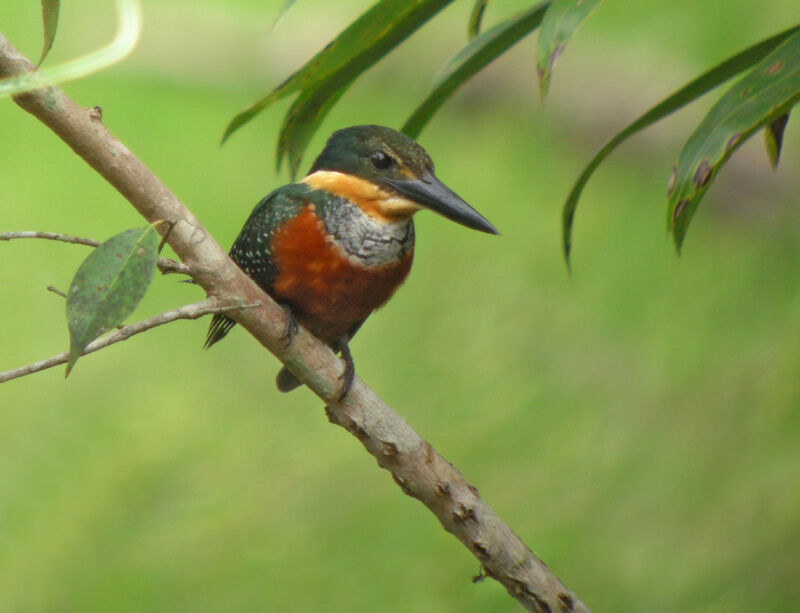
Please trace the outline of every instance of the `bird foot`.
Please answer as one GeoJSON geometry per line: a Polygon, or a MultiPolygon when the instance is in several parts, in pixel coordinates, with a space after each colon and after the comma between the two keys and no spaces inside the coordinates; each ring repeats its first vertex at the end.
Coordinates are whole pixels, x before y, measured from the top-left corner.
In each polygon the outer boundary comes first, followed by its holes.
{"type": "Polygon", "coordinates": [[[293,312],[291,308],[287,305],[282,304],[281,307],[284,310],[286,322],[283,335],[280,339],[285,340],[284,348],[288,347],[291,343],[295,335],[298,331],[299,327],[293,312]]]}
{"type": "Polygon", "coordinates": [[[337,400],[340,402],[345,398],[353,384],[355,373],[354,363],[348,345],[344,344],[341,350],[341,355],[345,365],[343,373],[338,378],[343,381],[341,390],[337,400]]]}

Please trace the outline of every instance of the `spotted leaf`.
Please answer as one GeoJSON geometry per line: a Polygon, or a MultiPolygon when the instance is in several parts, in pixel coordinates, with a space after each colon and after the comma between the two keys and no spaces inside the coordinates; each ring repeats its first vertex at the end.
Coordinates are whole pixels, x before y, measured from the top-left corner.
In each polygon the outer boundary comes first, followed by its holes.
{"type": "Polygon", "coordinates": [[[800,32],[796,32],[754,66],[751,71],[725,93],[710,110],[681,150],[670,184],[668,197],[667,220],[677,248],[681,247],[692,217],[720,167],[742,143],[756,131],[779,120],[800,100],[800,32]]]}
{"type": "Polygon", "coordinates": [[[144,295],[153,275],[158,255],[158,239],[153,225],[142,228],[128,230],[111,238],[99,246],[82,262],[73,279],[67,295],[66,310],[70,339],[70,349],[66,372],[67,377],[86,347],[91,341],[120,324],[132,313],[144,295]]]}
{"type": "Polygon", "coordinates": [[[800,31],[800,26],[794,26],[745,49],[702,74],[651,108],[606,142],[585,167],[574,184],[565,202],[562,212],[562,243],[564,256],[568,266],[571,252],[573,225],[579,199],[589,179],[604,159],[626,139],[690,103],[737,75],[748,69],[761,60],[791,36],[800,31]]]}

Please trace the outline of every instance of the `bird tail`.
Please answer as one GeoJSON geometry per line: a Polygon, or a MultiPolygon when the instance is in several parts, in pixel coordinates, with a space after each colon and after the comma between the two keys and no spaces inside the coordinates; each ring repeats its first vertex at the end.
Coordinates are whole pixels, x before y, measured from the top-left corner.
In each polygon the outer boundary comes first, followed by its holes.
{"type": "Polygon", "coordinates": [[[226,315],[217,313],[213,316],[203,348],[207,349],[226,336],[230,329],[235,325],[235,321],[226,315]]]}
{"type": "Polygon", "coordinates": [[[302,385],[301,381],[284,366],[279,372],[276,378],[276,385],[279,391],[286,393],[293,390],[302,385]]]}

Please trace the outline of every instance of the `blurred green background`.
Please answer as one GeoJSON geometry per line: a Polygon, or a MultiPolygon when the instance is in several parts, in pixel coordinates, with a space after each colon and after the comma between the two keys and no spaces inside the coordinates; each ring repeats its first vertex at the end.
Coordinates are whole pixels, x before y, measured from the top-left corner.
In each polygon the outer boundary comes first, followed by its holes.
{"type": "MultiPolygon", "coordinates": [[[[502,517],[593,611],[800,611],[800,129],[790,120],[781,167],[770,172],[759,136],[739,151],[721,173],[694,220],[681,258],[676,257],[664,228],[666,179],[684,139],[714,99],[713,95],[632,140],[611,157],[588,186],[576,222],[572,278],[566,274],[559,247],[560,204],[589,155],[618,129],[700,71],[796,20],[796,0],[606,2],[585,24],[557,66],[550,97],[541,105],[535,87],[533,38],[521,44],[448,102],[420,139],[437,163],[437,174],[499,227],[502,237],[485,236],[426,213],[418,216],[416,266],[405,287],[363,328],[352,345],[359,374],[469,479],[502,517]]],[[[496,582],[470,583],[479,565],[416,500],[406,498],[352,437],[327,423],[319,400],[306,390],[280,396],[272,384],[279,363],[239,329],[211,351],[201,351],[207,320],[172,324],[81,360],[66,383],[60,367],[0,387],[0,611],[517,611],[519,607],[496,582]]],[[[120,65],[64,87],[80,105],[102,105],[105,124],[180,196],[224,245],[230,244],[255,202],[287,178],[273,171],[276,133],[289,101],[268,110],[220,149],[217,139],[236,110],[281,81],[369,4],[301,1],[270,31],[280,1],[144,0],[145,27],[140,47],[120,65]]],[[[142,223],[131,207],[42,125],[7,100],[0,100],[0,230],[50,230],[102,239],[142,223]]],[[[65,290],[87,248],[41,241],[0,242],[0,371],[65,351],[68,345],[62,299],[44,290],[50,284],[65,290]]],[[[326,120],[304,163],[306,168],[331,130],[359,122],[400,126],[441,65],[463,44],[471,1],[460,0],[357,83],[326,120]]],[[[115,25],[112,4],[82,0],[63,3],[60,31],[48,63],[64,61],[110,40],[115,25]]],[[[2,3],[0,30],[30,58],[38,57],[41,42],[39,2],[2,3]]],[[[159,276],[132,321],[201,298],[200,289],[159,276]]],[[[490,2],[487,24],[529,3],[490,2]]]]}

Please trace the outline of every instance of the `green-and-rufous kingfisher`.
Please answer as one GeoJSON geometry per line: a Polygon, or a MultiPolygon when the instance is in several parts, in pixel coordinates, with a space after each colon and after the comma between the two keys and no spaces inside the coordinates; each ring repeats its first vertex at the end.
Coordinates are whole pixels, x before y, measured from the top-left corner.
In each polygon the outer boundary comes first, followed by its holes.
{"type": "MultiPolygon", "coordinates": [[[[257,204],[231,248],[230,255],[239,267],[287,311],[286,337],[288,344],[299,323],[341,355],[345,363],[340,399],[344,398],[353,381],[354,367],[348,344],[367,317],[385,303],[405,280],[412,264],[415,237],[412,217],[418,210],[429,209],[462,225],[496,235],[494,226],[434,176],[434,165],[428,153],[412,139],[392,129],[374,125],[361,125],[335,131],[303,180],[276,189],[257,204]]],[[[204,347],[209,347],[223,338],[236,323],[224,314],[213,316],[204,347]]],[[[285,392],[298,387],[301,383],[285,366],[277,376],[278,389],[285,392]]]]}

